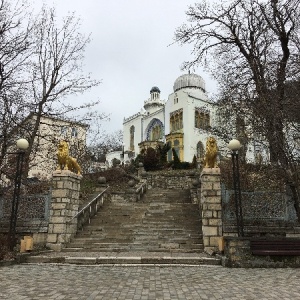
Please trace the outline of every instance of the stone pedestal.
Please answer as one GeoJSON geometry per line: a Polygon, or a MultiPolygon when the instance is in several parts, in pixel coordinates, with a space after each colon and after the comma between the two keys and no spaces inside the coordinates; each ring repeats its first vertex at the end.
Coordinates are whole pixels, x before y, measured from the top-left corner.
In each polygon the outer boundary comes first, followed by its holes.
{"type": "Polygon", "coordinates": [[[143,164],[144,163],[139,163],[138,170],[138,177],[141,178],[143,177],[143,174],[145,171],[143,164]]]}
{"type": "Polygon", "coordinates": [[[211,254],[212,253],[218,251],[218,244],[219,240],[222,235],[222,215],[221,196],[220,173],[220,168],[204,168],[202,172],[200,177],[201,181],[201,196],[200,207],[202,214],[202,227],[204,246],[204,251],[211,254]]]}
{"type": "Polygon", "coordinates": [[[48,229],[47,243],[47,247],[55,251],[60,251],[70,240],[76,233],[77,229],[77,218],[72,220],[72,217],[78,212],[79,202],[80,179],[83,177],[67,170],[62,171],[56,171],[53,173],[52,184],[52,196],[48,229]]]}

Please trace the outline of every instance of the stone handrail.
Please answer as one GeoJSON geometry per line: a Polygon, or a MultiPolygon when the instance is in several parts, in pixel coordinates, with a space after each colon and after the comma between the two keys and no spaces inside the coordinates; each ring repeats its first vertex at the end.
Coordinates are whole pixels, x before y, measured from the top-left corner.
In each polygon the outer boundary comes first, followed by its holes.
{"type": "Polygon", "coordinates": [[[72,218],[69,222],[71,223],[76,217],[77,219],[77,228],[80,229],[88,222],[90,225],[91,219],[96,213],[97,213],[99,204],[101,205],[99,206],[103,205],[104,199],[104,197],[109,187],[110,186],[107,186],[104,191],[103,191],[94,198],[86,205],[74,216],[72,218]]]}
{"type": "Polygon", "coordinates": [[[142,194],[146,191],[147,187],[147,185],[145,181],[143,184],[142,182],[142,185],[136,189],[136,193],[138,194],[142,194]]]}

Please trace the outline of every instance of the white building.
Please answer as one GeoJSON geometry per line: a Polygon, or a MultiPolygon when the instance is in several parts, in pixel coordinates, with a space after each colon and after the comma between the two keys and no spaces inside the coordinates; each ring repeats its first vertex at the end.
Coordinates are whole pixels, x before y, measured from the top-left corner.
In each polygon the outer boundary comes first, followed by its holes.
{"type": "MultiPolygon", "coordinates": [[[[128,118],[124,118],[123,125],[123,139],[125,147],[125,153],[131,154],[130,157],[135,157],[144,149],[151,147],[155,148],[158,143],[169,143],[170,147],[175,149],[181,161],[185,161],[192,162],[194,155],[199,160],[203,158],[206,141],[210,135],[211,137],[210,128],[216,125],[216,104],[208,99],[203,78],[195,74],[186,74],[177,78],[174,83],[173,91],[169,96],[167,100],[160,99],[160,91],[158,87],[153,87],[150,91],[150,98],[144,102],[144,105],[140,112],[128,118]]],[[[173,160],[171,149],[168,154],[168,161],[173,160]]],[[[219,147],[222,142],[218,141],[219,147]]]]}

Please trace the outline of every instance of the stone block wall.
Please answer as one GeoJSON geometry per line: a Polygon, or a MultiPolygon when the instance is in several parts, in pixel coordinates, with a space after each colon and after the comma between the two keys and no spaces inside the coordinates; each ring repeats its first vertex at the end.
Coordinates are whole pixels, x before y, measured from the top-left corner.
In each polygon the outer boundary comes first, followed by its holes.
{"type": "Polygon", "coordinates": [[[212,253],[218,251],[219,239],[223,236],[222,229],[222,213],[221,196],[220,173],[220,168],[204,168],[200,177],[201,181],[200,209],[202,214],[202,228],[204,247],[204,252],[212,253]]]}
{"type": "Polygon", "coordinates": [[[189,189],[193,187],[193,183],[199,174],[198,175],[194,172],[192,171],[186,172],[179,170],[177,170],[177,174],[155,174],[147,173],[147,183],[149,188],[153,188],[158,187],[156,188],[171,189],[189,189]]]}
{"type": "Polygon", "coordinates": [[[269,268],[296,267],[300,267],[300,256],[268,256],[252,255],[250,248],[250,237],[224,237],[224,255],[222,258],[222,265],[226,267],[231,267],[254,268],[269,268]]]}
{"type": "Polygon", "coordinates": [[[52,184],[53,182],[52,191],[52,201],[50,211],[49,223],[48,227],[47,246],[51,249],[57,251],[61,251],[65,244],[69,242],[72,237],[76,234],[77,228],[77,218],[71,219],[78,212],[79,204],[79,199],[80,181],[82,177],[67,170],[57,171],[53,172],[52,184]]]}

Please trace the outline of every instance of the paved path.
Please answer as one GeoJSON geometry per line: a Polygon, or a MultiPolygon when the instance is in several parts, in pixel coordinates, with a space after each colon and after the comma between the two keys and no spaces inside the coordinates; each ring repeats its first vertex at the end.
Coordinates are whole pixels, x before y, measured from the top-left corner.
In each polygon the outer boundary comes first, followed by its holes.
{"type": "Polygon", "coordinates": [[[234,299],[243,300],[258,299],[262,300],[269,299],[279,299],[283,300],[300,299],[300,269],[230,269],[217,266],[157,266],[109,266],[101,265],[89,266],[67,265],[37,264],[6,266],[0,267],[0,299],[22,300],[29,299],[71,299],[105,299],[109,300],[118,299],[151,299],[155,300],[162,299],[172,300],[177,299],[234,299]]]}

